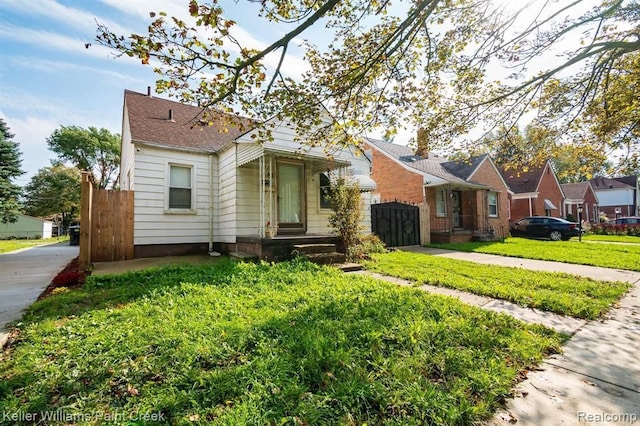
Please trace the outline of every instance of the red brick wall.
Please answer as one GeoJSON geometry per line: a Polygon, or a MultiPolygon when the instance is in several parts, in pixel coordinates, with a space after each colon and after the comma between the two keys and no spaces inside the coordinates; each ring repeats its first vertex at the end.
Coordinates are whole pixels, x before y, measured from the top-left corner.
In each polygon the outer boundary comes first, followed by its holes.
{"type": "Polygon", "coordinates": [[[555,210],[551,210],[549,215],[555,217],[564,217],[564,211],[562,210],[563,202],[563,197],[562,192],[555,178],[551,167],[547,165],[541,178],[541,182],[538,188],[538,196],[534,203],[533,214],[536,215],[546,215],[544,203],[544,199],[548,199],[559,209],[555,210]]]}
{"type": "MultiPolygon", "coordinates": [[[[488,186],[494,191],[498,192],[498,217],[489,219],[488,225],[498,232],[508,232],[509,226],[509,212],[508,189],[498,172],[491,164],[489,160],[485,160],[471,177],[471,180],[488,186]]],[[[488,205],[486,197],[488,195],[486,191],[478,191],[478,220],[481,221],[483,217],[488,217],[488,205]]],[[[485,224],[479,222],[478,229],[484,230],[485,224]]]]}
{"type": "Polygon", "coordinates": [[[398,200],[402,202],[417,203],[423,202],[423,178],[422,176],[407,169],[374,148],[372,150],[372,157],[373,171],[371,175],[377,186],[377,193],[380,194],[380,201],[382,202],[398,200]]]}
{"type": "MultiPolygon", "coordinates": [[[[524,217],[529,216],[535,214],[529,210],[529,199],[511,199],[511,217],[510,221],[514,222],[524,217]]],[[[535,199],[532,199],[532,204],[535,204],[535,199]]]]}

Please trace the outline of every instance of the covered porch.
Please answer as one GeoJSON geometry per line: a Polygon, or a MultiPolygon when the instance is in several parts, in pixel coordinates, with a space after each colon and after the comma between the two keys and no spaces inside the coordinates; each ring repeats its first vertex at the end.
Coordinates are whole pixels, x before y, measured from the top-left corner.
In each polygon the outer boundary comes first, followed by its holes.
{"type": "Polygon", "coordinates": [[[318,252],[335,253],[344,251],[338,237],[334,236],[328,222],[328,217],[331,211],[328,207],[325,192],[328,188],[328,173],[346,174],[350,165],[348,161],[331,158],[325,154],[293,152],[253,145],[250,151],[238,149],[238,163],[237,189],[239,204],[236,217],[238,233],[236,237],[236,251],[255,256],[261,260],[277,261],[289,259],[294,256],[298,246],[316,245],[311,249],[318,252]]]}
{"type": "Polygon", "coordinates": [[[483,185],[475,184],[448,184],[433,186],[425,186],[427,201],[431,206],[430,235],[432,243],[457,243],[475,241],[487,241],[498,240],[502,238],[501,231],[494,226],[489,215],[491,208],[497,208],[497,199],[495,206],[490,206],[489,188],[483,185]]]}

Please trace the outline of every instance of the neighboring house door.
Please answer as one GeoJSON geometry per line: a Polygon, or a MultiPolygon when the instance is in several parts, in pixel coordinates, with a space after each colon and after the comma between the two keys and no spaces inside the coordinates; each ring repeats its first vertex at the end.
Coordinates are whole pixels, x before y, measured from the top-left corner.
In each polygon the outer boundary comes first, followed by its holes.
{"type": "Polygon", "coordinates": [[[305,222],[305,201],[304,197],[305,191],[304,168],[304,164],[285,162],[278,162],[277,166],[278,190],[277,188],[278,214],[278,233],[283,234],[288,234],[303,233],[306,231],[305,222]]]}
{"type": "Polygon", "coordinates": [[[463,228],[461,209],[462,205],[462,196],[461,191],[457,191],[453,190],[451,194],[452,194],[452,210],[453,228],[463,228]]]}

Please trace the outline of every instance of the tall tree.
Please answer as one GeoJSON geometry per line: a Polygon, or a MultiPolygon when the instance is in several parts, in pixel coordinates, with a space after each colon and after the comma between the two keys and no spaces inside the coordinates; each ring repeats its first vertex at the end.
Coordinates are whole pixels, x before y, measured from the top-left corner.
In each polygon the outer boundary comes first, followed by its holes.
{"type": "Polygon", "coordinates": [[[120,136],[104,128],[98,129],[94,127],[84,128],[76,126],[63,126],[55,130],[47,140],[49,148],[58,155],[58,160],[70,163],[79,169],[88,171],[91,175],[94,186],[99,189],[118,186],[119,177],[118,173],[120,158],[120,136]]]}
{"type": "Polygon", "coordinates": [[[21,154],[17,143],[12,140],[14,136],[10,131],[5,121],[0,118],[0,222],[4,223],[16,221],[20,212],[19,198],[21,194],[21,188],[17,185],[13,183],[13,180],[24,173],[21,168],[21,154]]]}
{"type": "Polygon", "coordinates": [[[76,168],[59,164],[53,166],[40,169],[37,174],[32,177],[29,183],[25,186],[24,203],[25,212],[33,216],[44,217],[52,217],[59,227],[65,230],[78,215],[80,210],[80,195],[81,191],[80,184],[81,172],[76,168]]]}
{"type": "MultiPolygon", "coordinates": [[[[533,1],[517,10],[511,1],[475,0],[399,0],[395,2],[372,0],[336,1],[250,0],[259,5],[258,17],[284,26],[286,33],[265,48],[243,45],[234,31],[237,22],[226,18],[221,2],[203,3],[191,0],[184,18],[152,13],[148,33],[120,36],[99,25],[98,42],[155,67],[160,76],[156,86],[183,101],[230,112],[239,107],[243,113],[264,122],[273,117],[290,119],[300,131],[315,132],[313,142],[320,136],[334,143],[359,143],[350,136],[377,128],[385,129],[385,136],[392,136],[404,120],[425,130],[433,150],[444,147],[484,122],[488,132],[498,126],[513,127],[529,110],[538,110],[540,115],[560,121],[565,129],[616,67],[640,49],[640,4],[621,0],[602,0],[593,7],[580,0],[567,2],[533,1]],[[287,51],[291,44],[319,25],[324,25],[323,37],[332,38],[326,48],[305,41],[306,59],[311,69],[298,79],[285,75],[287,51]],[[541,56],[567,50],[567,41],[572,44],[562,61],[546,68],[548,62],[534,64],[541,56]],[[509,66],[513,77],[495,81],[495,66],[509,66]],[[323,106],[337,119],[333,126],[322,127],[323,106]],[[554,97],[552,88],[563,74],[571,76],[559,80],[566,90],[554,97]],[[269,54],[279,55],[274,66],[266,66],[269,54]],[[543,93],[547,93],[546,102],[539,102],[543,93]]],[[[267,131],[259,137],[269,138],[267,131]]]]}
{"type": "Polygon", "coordinates": [[[523,133],[518,127],[506,128],[502,127],[484,138],[483,143],[478,147],[483,151],[474,153],[488,152],[499,166],[508,169],[526,170],[530,167],[540,167],[549,159],[560,182],[565,183],[588,180],[594,176],[606,174],[610,166],[606,155],[588,143],[581,146],[573,142],[567,142],[561,143],[561,137],[555,129],[543,126],[540,122],[536,121],[527,126],[523,133]]]}

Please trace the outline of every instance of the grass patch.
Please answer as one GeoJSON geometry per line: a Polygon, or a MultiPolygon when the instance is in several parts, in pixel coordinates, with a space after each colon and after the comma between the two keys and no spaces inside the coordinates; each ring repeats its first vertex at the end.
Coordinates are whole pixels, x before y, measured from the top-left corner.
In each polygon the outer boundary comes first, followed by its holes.
{"type": "Polygon", "coordinates": [[[494,242],[477,242],[446,244],[435,244],[431,247],[455,250],[493,254],[514,257],[562,262],[628,270],[640,271],[640,246],[617,244],[590,244],[580,243],[576,238],[569,241],[545,241],[520,238],[507,238],[504,243],[494,242]]]}
{"type": "Polygon", "coordinates": [[[427,284],[447,287],[510,301],[520,305],[585,319],[595,319],[608,310],[631,286],[625,283],[596,281],[567,274],[533,271],[517,268],[478,264],[473,262],[445,258],[424,254],[405,252],[393,252],[374,256],[374,261],[364,263],[367,269],[388,275],[415,281],[418,285],[427,284]]]}
{"type": "Polygon", "coordinates": [[[583,241],[597,241],[620,243],[625,243],[640,244],[640,236],[620,235],[616,235],[594,234],[589,234],[582,237],[583,241]]]}
{"type": "Polygon", "coordinates": [[[90,277],[85,288],[56,295],[36,303],[25,316],[18,337],[0,361],[0,411],[11,413],[56,410],[79,415],[86,413],[160,413],[166,422],[183,424],[192,421],[215,424],[411,424],[470,425],[489,417],[502,402],[523,371],[559,349],[563,337],[541,326],[527,325],[508,316],[471,307],[449,297],[438,296],[297,261],[275,265],[223,262],[213,265],[171,267],[115,276],[90,277]]]}
{"type": "Polygon", "coordinates": [[[45,239],[35,239],[13,240],[0,240],[0,254],[9,252],[25,248],[42,245],[68,241],[70,237],[57,237],[45,239]]]}

